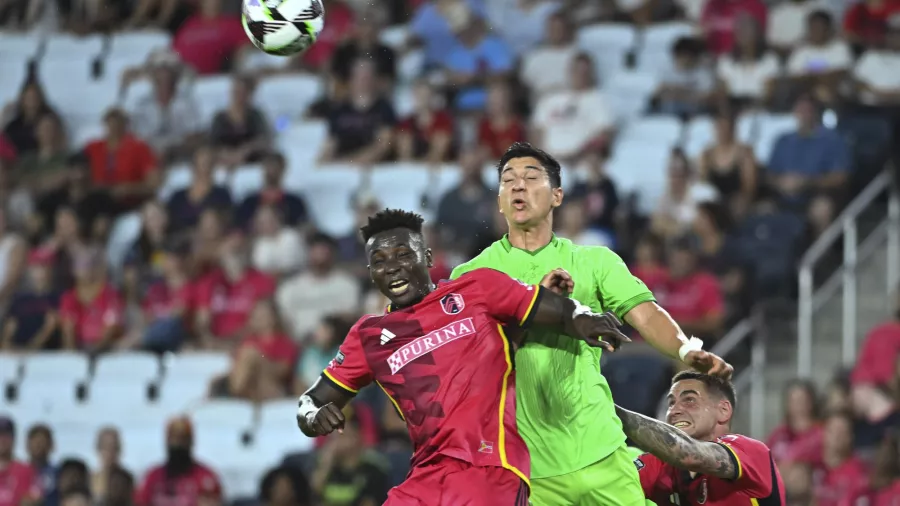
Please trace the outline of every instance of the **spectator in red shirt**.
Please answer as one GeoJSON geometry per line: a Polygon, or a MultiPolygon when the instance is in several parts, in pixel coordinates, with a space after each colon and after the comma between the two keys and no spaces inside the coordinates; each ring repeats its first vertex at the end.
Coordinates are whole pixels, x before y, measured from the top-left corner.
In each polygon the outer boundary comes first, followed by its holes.
{"type": "Polygon", "coordinates": [[[84,149],[89,161],[92,180],[95,186],[108,188],[117,200],[130,207],[148,197],[152,197],[156,189],[157,163],[155,155],[147,144],[130,133],[127,126],[128,118],[121,109],[112,109],[105,114],[106,137],[89,143],[84,149]]]}
{"type": "Polygon", "coordinates": [[[785,463],[799,461],[811,464],[818,464],[821,457],[823,432],[820,424],[818,399],[814,384],[806,380],[795,380],[785,389],[784,402],[784,408],[785,418],[783,423],[775,428],[767,440],[767,445],[778,463],[785,463]]]}
{"type": "Polygon", "coordinates": [[[266,298],[257,302],[249,321],[249,334],[240,344],[236,352],[231,370],[227,377],[228,393],[232,396],[258,402],[285,397],[290,391],[294,369],[299,353],[298,347],[283,330],[274,303],[266,298]]]}
{"type": "Polygon", "coordinates": [[[734,43],[734,30],[737,18],[742,15],[748,15],[754,18],[764,34],[767,21],[767,7],[761,0],[711,0],[705,4],[702,12],[700,22],[701,27],[706,36],[708,50],[717,55],[721,55],[732,50],[734,43]]]}
{"type": "Polygon", "coordinates": [[[851,375],[851,381],[855,388],[861,385],[884,386],[888,385],[894,374],[895,363],[900,356],[900,296],[899,294],[895,304],[894,314],[892,319],[873,328],[866,336],[856,364],[851,375]]]}
{"type": "Polygon", "coordinates": [[[196,284],[191,282],[186,269],[185,261],[189,252],[188,243],[174,240],[165,246],[162,261],[162,278],[149,286],[144,295],[141,305],[144,326],[142,332],[141,347],[157,352],[176,351],[188,337],[192,324],[192,314],[195,304],[196,284]]]}
{"type": "Polygon", "coordinates": [[[0,416],[0,506],[29,506],[39,504],[41,497],[41,491],[34,471],[31,466],[13,459],[13,452],[15,433],[15,425],[11,418],[0,416]]]}
{"type": "Polygon", "coordinates": [[[401,121],[398,126],[397,142],[398,146],[398,158],[403,161],[417,160],[435,164],[446,161],[450,158],[454,131],[453,118],[433,89],[427,81],[419,80],[413,87],[414,108],[412,114],[401,121]]]}
{"type": "Polygon", "coordinates": [[[511,91],[507,82],[503,80],[495,80],[487,87],[486,112],[478,122],[478,145],[485,159],[495,159],[500,157],[513,143],[526,140],[526,133],[525,126],[513,109],[511,91]]]}
{"type": "Polygon", "coordinates": [[[861,504],[871,506],[896,506],[900,500],[900,437],[896,434],[889,434],[884,440],[877,453],[870,485],[870,490],[860,496],[854,504],[861,504]]]}
{"type": "Polygon", "coordinates": [[[87,249],[78,253],[74,260],[73,271],[76,286],[62,295],[60,312],[63,346],[67,349],[79,348],[92,352],[100,352],[109,349],[122,334],[123,329],[124,305],[120,295],[106,279],[103,254],[95,249],[87,249]]]}
{"type": "Polygon", "coordinates": [[[876,47],[882,44],[887,30],[887,21],[894,14],[900,12],[900,0],[863,0],[852,5],[845,13],[843,23],[844,37],[852,44],[867,47],[876,47]]]}
{"type": "Polygon", "coordinates": [[[222,71],[232,56],[243,46],[249,43],[237,15],[221,13],[222,0],[200,0],[199,11],[184,22],[175,34],[172,46],[180,56],[182,61],[201,74],[214,74],[222,71]]]}
{"type": "Polygon", "coordinates": [[[151,469],[145,477],[136,494],[136,502],[138,506],[222,506],[222,489],[219,478],[213,470],[193,458],[192,450],[194,441],[192,423],[184,417],[170,421],[166,430],[167,457],[164,463],[151,469]]]}
{"type": "Polygon", "coordinates": [[[197,302],[196,325],[201,345],[205,348],[222,349],[230,349],[238,340],[244,336],[250,315],[257,302],[273,295],[275,288],[274,279],[250,267],[250,255],[246,239],[237,233],[225,240],[220,250],[219,267],[201,280],[197,290],[197,302]]]}
{"type": "Polygon", "coordinates": [[[635,247],[634,264],[631,270],[634,275],[643,281],[648,288],[655,294],[664,289],[669,277],[668,270],[664,263],[664,250],[662,241],[655,235],[648,233],[639,238],[635,247]]]}
{"type": "Polygon", "coordinates": [[[814,473],[814,494],[817,506],[842,506],[867,489],[867,469],[861,460],[853,455],[853,420],[850,414],[843,412],[829,414],[825,422],[824,431],[824,443],[822,457],[822,464],[814,473]]]}
{"type": "Polygon", "coordinates": [[[663,306],[683,329],[686,335],[694,335],[711,338],[717,337],[721,333],[724,316],[723,298],[718,281],[713,275],[698,267],[698,256],[691,239],[683,239],[674,243],[669,255],[668,263],[670,278],[655,294],[663,306]]]}

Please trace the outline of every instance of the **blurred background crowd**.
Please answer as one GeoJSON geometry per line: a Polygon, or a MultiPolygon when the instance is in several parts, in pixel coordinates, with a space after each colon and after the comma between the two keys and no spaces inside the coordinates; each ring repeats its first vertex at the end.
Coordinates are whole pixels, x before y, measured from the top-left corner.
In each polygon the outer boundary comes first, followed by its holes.
{"type": "MultiPolygon", "coordinates": [[[[438,281],[506,231],[496,204],[497,175],[489,166],[515,141],[529,141],[562,159],[566,197],[554,220],[557,234],[581,244],[609,246],[622,256],[688,334],[703,337],[710,346],[766,301],[795,307],[798,261],[845,207],[895,156],[900,90],[900,1],[888,0],[470,0],[325,0],[326,25],[316,44],[299,58],[272,58],[251,47],[241,28],[238,0],[0,0],[0,378],[0,505],[215,506],[225,502],[274,506],[375,506],[405,474],[410,450],[403,423],[378,389],[367,389],[354,403],[343,436],[307,441],[294,426],[295,398],[316,380],[357,317],[382,310],[386,300],[370,286],[356,228],[385,205],[424,213],[438,281]]],[[[837,371],[828,386],[799,380],[785,388],[783,416],[766,420],[766,438],[782,469],[792,506],[900,505],[900,301],[864,339],[853,373],[837,371]]],[[[653,415],[672,367],[635,344],[633,350],[604,360],[615,399],[653,415]]],[[[829,248],[815,273],[826,277],[843,263],[844,250],[829,248]]],[[[740,367],[749,362],[746,346],[725,357],[740,367]]]]}

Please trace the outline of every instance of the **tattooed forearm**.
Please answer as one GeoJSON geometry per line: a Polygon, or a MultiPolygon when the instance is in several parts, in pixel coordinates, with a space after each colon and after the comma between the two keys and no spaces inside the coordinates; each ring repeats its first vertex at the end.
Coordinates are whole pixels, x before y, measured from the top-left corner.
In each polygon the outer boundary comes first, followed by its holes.
{"type": "Polygon", "coordinates": [[[624,409],[616,405],[616,412],[623,424],[624,433],[640,448],[656,456],[671,465],[685,470],[726,479],[733,479],[737,477],[737,470],[732,456],[726,448],[716,443],[695,440],[680,430],[670,425],[624,409]]]}

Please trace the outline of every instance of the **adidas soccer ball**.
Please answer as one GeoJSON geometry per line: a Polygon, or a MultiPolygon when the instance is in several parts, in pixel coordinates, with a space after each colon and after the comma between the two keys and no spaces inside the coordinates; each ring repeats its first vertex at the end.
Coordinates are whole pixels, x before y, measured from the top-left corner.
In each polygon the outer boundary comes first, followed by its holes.
{"type": "Polygon", "coordinates": [[[324,9],[321,0],[242,0],[242,24],[246,33],[254,45],[269,54],[287,56],[298,54],[309,48],[316,40],[324,25],[324,9]]]}

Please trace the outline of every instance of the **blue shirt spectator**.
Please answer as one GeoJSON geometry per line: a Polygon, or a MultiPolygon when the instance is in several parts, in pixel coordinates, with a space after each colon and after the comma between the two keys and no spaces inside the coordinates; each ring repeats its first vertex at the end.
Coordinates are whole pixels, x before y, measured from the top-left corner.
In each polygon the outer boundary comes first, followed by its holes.
{"type": "Polygon", "coordinates": [[[15,350],[30,349],[34,350],[57,349],[61,345],[58,313],[61,293],[53,289],[52,266],[54,258],[50,251],[38,248],[29,255],[27,276],[28,288],[17,292],[13,297],[7,312],[3,327],[2,350],[15,350]]]}
{"type": "Polygon", "coordinates": [[[449,75],[449,81],[459,88],[454,104],[456,109],[465,111],[482,110],[486,104],[487,92],[485,84],[491,78],[512,71],[514,63],[514,55],[510,48],[502,39],[487,34],[483,22],[470,16],[464,16],[459,18],[459,40],[444,59],[444,66],[449,75]]]}
{"type": "MultiPolygon", "coordinates": [[[[442,8],[438,6],[438,2],[427,2],[418,9],[410,24],[411,33],[424,44],[426,66],[436,66],[440,63],[448,48],[453,46],[457,43],[455,35],[442,8]]],[[[484,18],[487,14],[483,2],[479,0],[466,0],[465,4],[479,17],[484,18]]]]}

